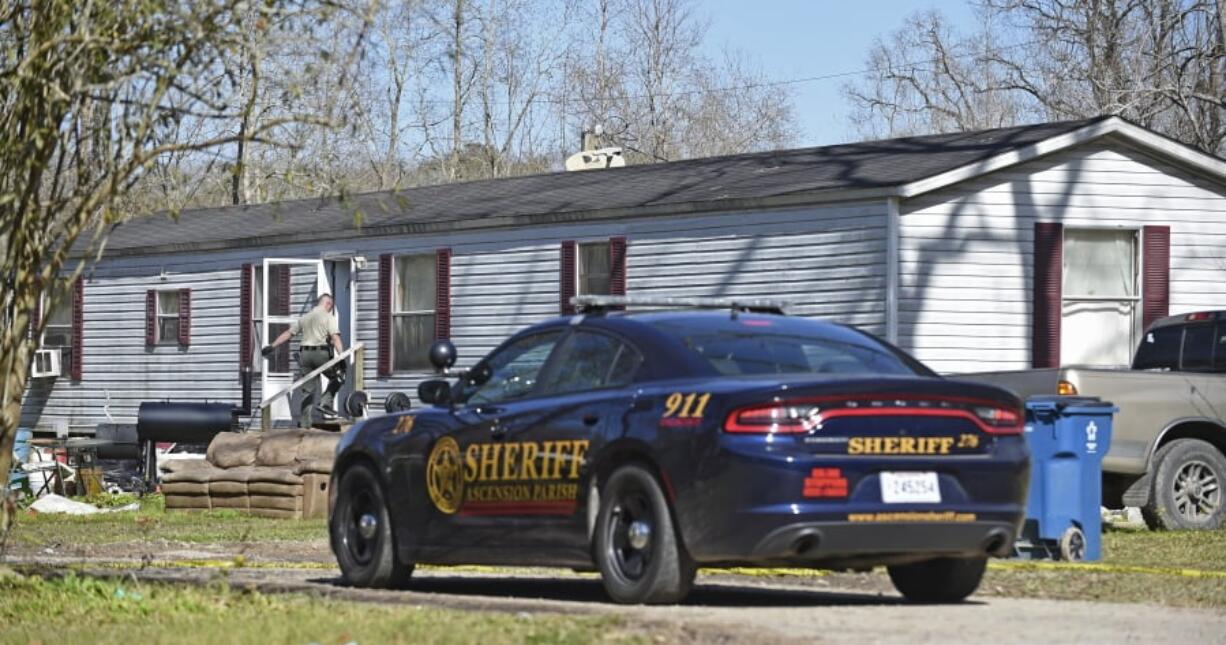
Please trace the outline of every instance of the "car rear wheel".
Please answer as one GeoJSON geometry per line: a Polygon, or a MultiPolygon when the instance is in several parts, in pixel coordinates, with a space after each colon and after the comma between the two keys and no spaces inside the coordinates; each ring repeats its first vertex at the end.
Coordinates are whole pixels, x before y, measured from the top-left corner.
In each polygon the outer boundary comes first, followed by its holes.
{"type": "Polygon", "coordinates": [[[958,602],[963,600],[978,588],[986,568],[987,557],[975,557],[973,558],[939,558],[910,564],[889,566],[888,570],[889,576],[895,587],[907,600],[914,602],[935,603],[958,602]]]}
{"type": "Polygon", "coordinates": [[[1205,530],[1218,528],[1226,518],[1226,499],[1224,499],[1223,486],[1226,482],[1226,458],[1211,444],[1199,439],[1176,439],[1163,446],[1155,455],[1150,500],[1141,512],[1150,529],[1182,530],[1205,530]]]}
{"type": "Polygon", "coordinates": [[[677,537],[667,500],[652,474],[640,465],[626,465],[615,470],[605,484],[600,495],[600,508],[595,527],[594,544],[595,557],[607,593],[616,603],[649,604],[678,602],[686,596],[692,587],[696,569],[677,537]]]}
{"type": "Polygon", "coordinates": [[[374,472],[366,464],[356,464],[345,471],[339,481],[336,504],[329,521],[332,545],[345,583],[359,587],[392,588],[403,586],[412,575],[413,565],[401,563],[396,555],[390,519],[381,486],[374,472]]]}

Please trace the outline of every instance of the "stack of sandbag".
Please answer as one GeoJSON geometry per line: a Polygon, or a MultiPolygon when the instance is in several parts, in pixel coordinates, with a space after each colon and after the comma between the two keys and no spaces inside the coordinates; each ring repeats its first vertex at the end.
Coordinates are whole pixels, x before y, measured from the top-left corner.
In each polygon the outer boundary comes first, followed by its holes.
{"type": "Polygon", "coordinates": [[[216,468],[205,459],[176,459],[164,461],[160,466],[161,474],[161,489],[165,497],[166,509],[189,511],[207,510],[211,508],[209,492],[209,479],[216,468]]]}
{"type": "Polygon", "coordinates": [[[221,509],[248,510],[249,504],[246,477],[246,471],[251,469],[256,462],[256,455],[261,443],[261,435],[256,433],[222,433],[217,435],[208,447],[206,459],[216,467],[209,477],[209,494],[212,509],[221,509]]]}
{"type": "Polygon", "coordinates": [[[305,430],[285,430],[262,433],[220,433],[210,444],[205,460],[198,460],[195,466],[173,466],[164,468],[163,487],[169,509],[235,509],[266,517],[289,518],[306,518],[325,517],[327,513],[328,485],[335,451],[340,435],[323,431],[305,430]]]}
{"type": "Polygon", "coordinates": [[[256,467],[246,472],[246,482],[251,514],[266,517],[296,518],[302,516],[302,501],[303,489],[301,476],[294,472],[299,449],[304,433],[299,430],[273,431],[264,434],[256,456],[256,467]]]}

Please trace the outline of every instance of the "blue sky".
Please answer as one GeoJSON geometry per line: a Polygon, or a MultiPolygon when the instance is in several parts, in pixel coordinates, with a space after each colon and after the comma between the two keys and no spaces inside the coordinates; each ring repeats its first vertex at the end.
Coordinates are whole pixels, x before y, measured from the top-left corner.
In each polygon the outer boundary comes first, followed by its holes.
{"type": "MultiPolygon", "coordinates": [[[[867,54],[875,39],[895,31],[908,14],[934,8],[944,13],[960,31],[974,26],[974,9],[968,0],[932,0],[928,2],[897,0],[700,0],[697,4],[710,18],[707,46],[716,54],[726,45],[746,52],[759,63],[773,79],[780,80],[856,71],[864,68],[867,54]]],[[[798,145],[821,145],[858,139],[847,118],[847,104],[841,93],[841,85],[852,79],[841,78],[798,84],[795,88],[797,114],[803,131],[797,139],[798,145]]]]}

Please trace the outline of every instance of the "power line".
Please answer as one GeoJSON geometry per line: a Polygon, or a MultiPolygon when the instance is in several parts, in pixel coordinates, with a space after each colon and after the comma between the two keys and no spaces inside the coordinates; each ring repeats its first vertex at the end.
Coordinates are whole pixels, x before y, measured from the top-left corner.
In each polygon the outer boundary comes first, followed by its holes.
{"type": "MultiPolygon", "coordinates": [[[[771,87],[789,86],[864,75],[877,72],[877,68],[871,68],[778,80],[721,87],[684,90],[654,94],[643,94],[619,96],[589,97],[561,97],[543,96],[530,99],[524,102],[529,104],[536,103],[563,105],[579,102],[608,102],[645,99],[650,98],[668,98],[741,91],[771,87]]],[[[1036,44],[1038,40],[1032,40],[992,49],[993,52],[1004,52],[1036,44]]],[[[922,66],[931,64],[932,60],[905,62],[891,67],[898,69],[916,69],[922,66]]],[[[442,99],[432,99],[416,102],[434,105],[452,105],[453,101],[442,99]]],[[[982,56],[980,52],[948,57],[954,61],[982,56]]],[[[490,103],[500,105],[508,105],[510,101],[498,100],[490,103]]]]}

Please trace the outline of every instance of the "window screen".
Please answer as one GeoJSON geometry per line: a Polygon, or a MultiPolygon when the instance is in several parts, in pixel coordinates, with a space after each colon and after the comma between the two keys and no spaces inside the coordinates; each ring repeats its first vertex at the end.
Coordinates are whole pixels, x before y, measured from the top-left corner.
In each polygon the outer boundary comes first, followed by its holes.
{"type": "Polygon", "coordinates": [[[429,346],[435,341],[435,310],[437,283],[435,254],[396,257],[394,262],[395,280],[392,308],[393,367],[394,371],[410,371],[431,369],[428,357],[429,346]]]}
{"type": "Polygon", "coordinates": [[[61,368],[67,373],[70,369],[72,357],[72,308],[69,298],[65,297],[55,309],[48,311],[49,315],[44,330],[43,347],[50,348],[61,348],[61,368]]]}
{"type": "Polygon", "coordinates": [[[608,295],[610,291],[610,245],[606,242],[595,242],[578,244],[578,295],[608,295]]]}
{"type": "Polygon", "coordinates": [[[1064,238],[1064,292],[1066,297],[1132,297],[1137,295],[1136,282],[1136,235],[1135,231],[1103,230],[1085,230],[1067,229],[1064,238]]]}
{"type": "Polygon", "coordinates": [[[157,314],[157,343],[163,345],[177,344],[179,332],[179,293],[176,289],[172,291],[158,291],[157,296],[158,305],[157,314]]]}

